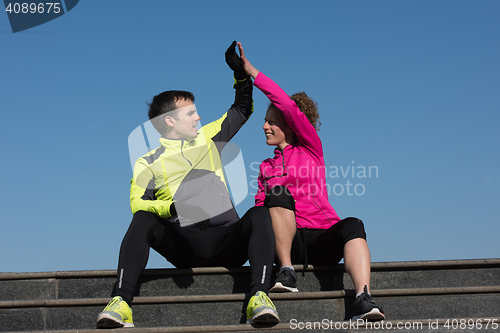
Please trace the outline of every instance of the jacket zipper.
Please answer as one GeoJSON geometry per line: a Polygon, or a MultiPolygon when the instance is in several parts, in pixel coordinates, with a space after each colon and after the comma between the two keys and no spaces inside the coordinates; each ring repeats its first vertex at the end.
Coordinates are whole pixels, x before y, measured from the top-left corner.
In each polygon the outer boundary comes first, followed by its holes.
{"type": "Polygon", "coordinates": [[[192,165],[192,163],[184,156],[183,149],[183,144],[185,140],[183,139],[181,139],[181,154],[184,159],[190,164],[191,167],[192,165]]]}

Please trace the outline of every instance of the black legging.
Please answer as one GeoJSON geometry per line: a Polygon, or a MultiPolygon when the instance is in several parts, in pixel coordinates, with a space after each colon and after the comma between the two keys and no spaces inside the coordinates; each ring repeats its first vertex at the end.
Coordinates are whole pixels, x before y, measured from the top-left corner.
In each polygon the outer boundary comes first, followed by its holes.
{"type": "Polygon", "coordinates": [[[270,214],[266,207],[253,207],[238,221],[226,227],[212,228],[202,230],[197,227],[181,227],[177,224],[171,223],[153,213],[142,211],[135,213],[128,230],[122,242],[120,251],[116,285],[112,296],[121,296],[128,304],[132,302],[139,277],[145,268],[148,260],[150,248],[153,248],[176,267],[238,266],[242,265],[250,259],[251,275],[250,296],[259,291],[269,292],[271,273],[275,255],[275,241],[270,214]]]}

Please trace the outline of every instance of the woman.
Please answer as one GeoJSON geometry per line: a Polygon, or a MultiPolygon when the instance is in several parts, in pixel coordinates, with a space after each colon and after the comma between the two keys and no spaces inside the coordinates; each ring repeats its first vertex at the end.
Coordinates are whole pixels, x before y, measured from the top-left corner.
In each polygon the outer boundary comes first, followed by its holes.
{"type": "Polygon", "coordinates": [[[274,157],[261,162],[258,180],[258,191],[255,197],[256,206],[265,206],[269,208],[276,240],[276,254],[281,266],[275,285],[270,291],[298,291],[296,284],[297,279],[292,264],[298,262],[322,265],[336,264],[344,257],[344,266],[353,281],[357,295],[354,304],[354,319],[381,320],[385,319],[382,309],[375,304],[369,293],[370,271],[370,254],[362,221],[355,218],[340,219],[328,200],[322,144],[317,132],[318,118],[316,103],[304,93],[295,94],[290,97],[274,82],[258,70],[246,59],[241,43],[238,44],[243,66],[247,74],[253,77],[255,86],[269,98],[271,102],[266,114],[265,123],[263,127],[268,145],[276,146],[274,157]]]}

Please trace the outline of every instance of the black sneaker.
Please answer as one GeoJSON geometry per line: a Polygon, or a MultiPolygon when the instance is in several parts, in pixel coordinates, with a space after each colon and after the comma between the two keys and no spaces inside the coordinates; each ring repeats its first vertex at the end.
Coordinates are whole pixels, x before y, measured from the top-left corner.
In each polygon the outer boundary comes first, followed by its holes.
{"type": "Polygon", "coordinates": [[[291,269],[286,267],[282,267],[276,276],[275,285],[269,290],[272,292],[298,292],[297,285],[297,277],[295,271],[291,269]]]}
{"type": "Polygon", "coordinates": [[[384,320],[385,316],[382,309],[376,305],[371,296],[367,291],[367,286],[365,285],[363,293],[355,298],[354,305],[354,313],[353,320],[357,320],[359,319],[371,321],[377,321],[384,320]]]}

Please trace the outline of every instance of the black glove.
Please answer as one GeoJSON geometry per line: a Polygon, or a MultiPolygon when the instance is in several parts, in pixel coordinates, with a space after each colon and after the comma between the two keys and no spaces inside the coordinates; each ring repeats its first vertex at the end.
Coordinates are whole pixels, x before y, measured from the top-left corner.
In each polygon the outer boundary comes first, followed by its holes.
{"type": "Polygon", "coordinates": [[[234,71],[234,76],[236,80],[243,80],[247,78],[247,75],[244,70],[243,67],[241,59],[237,54],[236,51],[236,41],[233,41],[233,42],[230,47],[226,50],[225,55],[226,62],[230,68],[234,71]]]}
{"type": "Polygon", "coordinates": [[[210,216],[201,208],[199,206],[191,205],[181,202],[174,202],[170,207],[170,212],[172,216],[179,215],[189,219],[196,226],[203,230],[207,229],[211,224],[210,219],[209,221],[210,216]]]}

